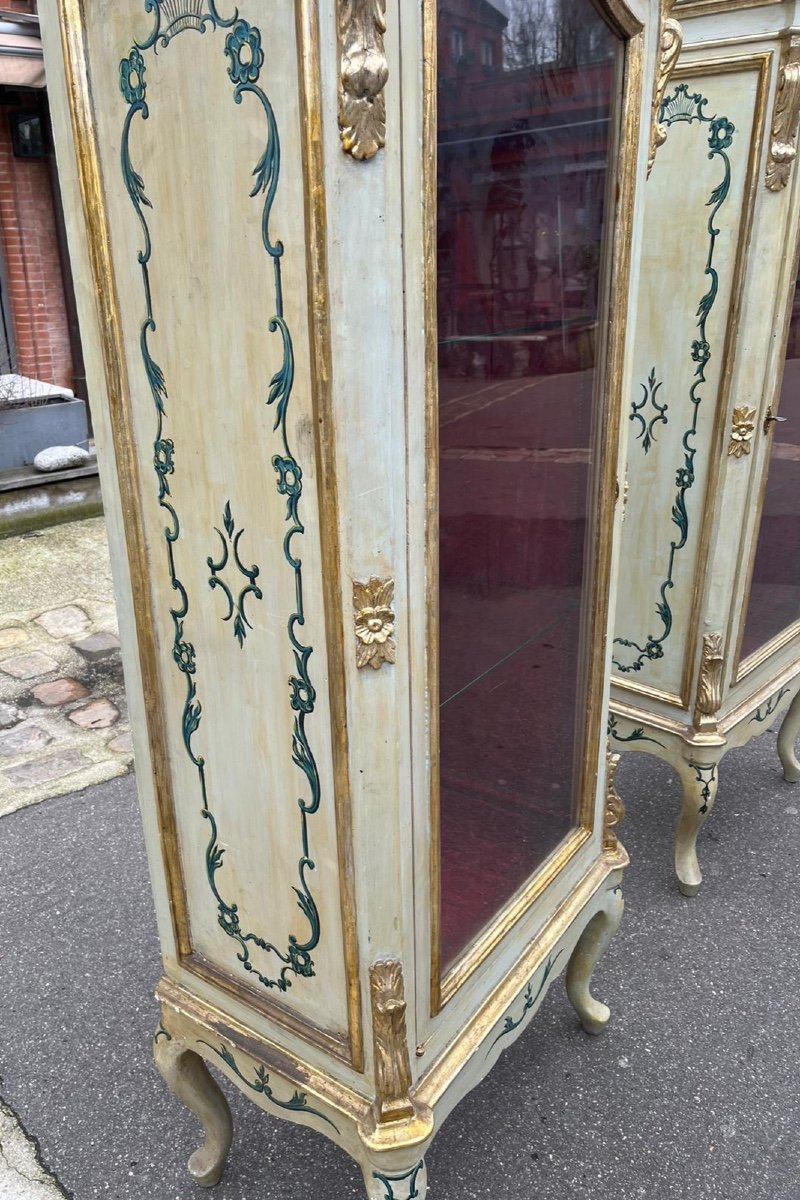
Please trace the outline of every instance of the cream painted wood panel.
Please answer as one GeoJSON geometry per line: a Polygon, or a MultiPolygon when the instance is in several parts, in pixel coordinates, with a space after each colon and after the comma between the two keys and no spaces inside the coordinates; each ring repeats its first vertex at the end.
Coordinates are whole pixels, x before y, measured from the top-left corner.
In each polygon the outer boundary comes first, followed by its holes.
{"type": "Polygon", "coordinates": [[[720,56],[674,74],[661,112],[668,136],[657,157],[647,187],[642,272],[634,369],[635,387],[628,403],[627,503],[621,550],[625,581],[618,600],[612,661],[618,686],[652,690],[684,705],[694,646],[694,611],[702,581],[704,532],[712,499],[710,480],[720,426],[726,418],[730,360],[735,347],[743,263],[750,223],[750,200],[756,184],[768,62],[762,56],[744,55],[731,61],[720,56]]]}
{"type": "Polygon", "coordinates": [[[97,432],[135,737],[139,791],[164,960],[154,1055],[166,1082],[203,1123],[207,1140],[189,1162],[194,1179],[209,1185],[219,1177],[230,1142],[230,1116],[205,1063],[218,1067],[264,1109],[327,1134],[360,1162],[369,1196],[405,1200],[424,1194],[424,1154],[440,1122],[525,1028],[560,972],[586,1031],[599,1033],[610,1014],[589,992],[589,975],[622,917],[621,874],[627,859],[613,832],[619,813],[605,748],[609,638],[620,516],[617,502],[621,397],[632,387],[643,210],[655,70],[664,37],[655,2],[608,0],[605,17],[622,43],[608,185],[607,262],[598,330],[593,544],[586,624],[585,728],[576,729],[580,809],[570,836],[494,916],[448,973],[437,958],[437,738],[431,667],[436,655],[436,449],[435,177],[436,5],[242,0],[42,0],[41,13],[56,142],[97,432]],[[386,583],[395,661],[359,670],[354,608],[373,577],[386,583]]]}

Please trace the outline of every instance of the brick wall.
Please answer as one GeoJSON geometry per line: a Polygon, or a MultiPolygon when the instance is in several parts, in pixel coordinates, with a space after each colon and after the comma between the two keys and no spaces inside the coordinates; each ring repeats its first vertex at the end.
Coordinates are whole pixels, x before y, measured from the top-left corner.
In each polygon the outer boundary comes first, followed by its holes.
{"type": "Polygon", "coordinates": [[[9,115],[17,108],[29,109],[39,102],[35,98],[33,104],[3,105],[0,109],[0,230],[7,288],[6,308],[13,331],[16,372],[66,387],[72,387],[73,368],[51,182],[49,161],[15,158],[13,154],[9,115]]]}

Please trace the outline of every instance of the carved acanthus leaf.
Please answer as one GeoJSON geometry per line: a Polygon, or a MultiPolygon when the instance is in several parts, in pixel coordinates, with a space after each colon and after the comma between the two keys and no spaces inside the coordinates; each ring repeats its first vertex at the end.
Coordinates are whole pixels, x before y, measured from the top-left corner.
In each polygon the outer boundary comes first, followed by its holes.
{"type": "Polygon", "coordinates": [[[603,829],[603,850],[609,853],[615,853],[618,848],[618,841],[615,830],[624,818],[625,814],[624,804],[615,787],[615,777],[620,758],[619,754],[608,749],[606,759],[606,778],[605,801],[603,829]]]}
{"type": "Polygon", "coordinates": [[[778,81],[765,176],[765,182],[768,189],[774,191],[782,190],[786,186],[797,151],[798,119],[800,115],[800,37],[793,36],[784,48],[778,81]]]}
{"type": "Polygon", "coordinates": [[[388,62],[384,51],[385,15],[385,0],[338,0],[337,16],[340,54],[338,118],[343,149],[357,160],[371,159],[385,145],[386,113],[384,89],[388,76],[388,62]]]}
{"type": "Polygon", "coordinates": [[[698,727],[709,722],[703,718],[710,718],[716,714],[722,703],[722,678],[723,670],[722,635],[718,633],[709,633],[704,635],[700,670],[695,708],[695,723],[698,727]]]}
{"type": "Polygon", "coordinates": [[[404,990],[402,963],[396,960],[378,960],[370,967],[370,986],[376,1083],[376,1120],[378,1124],[414,1117],[415,1109],[409,1097],[411,1082],[410,1061],[406,1025],[406,1005],[404,990]]]}
{"type": "Polygon", "coordinates": [[[683,40],[683,32],[680,23],[670,16],[675,0],[662,0],[659,33],[659,44],[652,104],[651,132],[647,171],[648,178],[654,163],[657,150],[667,140],[667,130],[659,119],[661,106],[669,80],[681,51],[683,40]]]}

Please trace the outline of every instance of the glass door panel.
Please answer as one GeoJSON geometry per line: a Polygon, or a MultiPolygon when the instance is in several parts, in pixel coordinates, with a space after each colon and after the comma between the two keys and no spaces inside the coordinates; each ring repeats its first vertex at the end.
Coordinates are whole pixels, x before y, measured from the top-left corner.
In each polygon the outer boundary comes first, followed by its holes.
{"type": "Polygon", "coordinates": [[[587,536],[591,536],[592,433],[598,357],[598,310],[602,294],[608,163],[612,145],[620,43],[589,0],[517,0],[509,5],[478,0],[441,0],[438,9],[438,333],[440,468],[439,584],[440,662],[441,964],[447,968],[576,825],[583,693],[581,654],[587,536]]]}
{"type": "Polygon", "coordinates": [[[759,650],[800,619],[800,276],[796,282],[779,407],[780,415],[786,422],[773,426],[772,442],[740,657],[745,659],[759,650]]]}

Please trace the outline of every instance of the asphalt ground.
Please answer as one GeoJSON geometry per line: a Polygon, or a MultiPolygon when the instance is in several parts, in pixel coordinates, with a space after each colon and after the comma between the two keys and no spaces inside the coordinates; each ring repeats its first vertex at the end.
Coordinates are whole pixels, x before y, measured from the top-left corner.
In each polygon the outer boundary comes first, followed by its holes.
{"type": "MultiPolygon", "coordinates": [[[[678,895],[671,874],[672,826],[678,807],[678,786],[669,768],[642,754],[623,756],[617,782],[629,808],[622,834],[633,861],[626,878],[627,909],[622,927],[596,972],[596,993],[612,1005],[612,1025],[599,1040],[584,1036],[557,980],[527,1033],[445,1122],[428,1155],[430,1196],[436,1200],[499,1198],[626,1200],[800,1200],[800,1089],[798,1083],[800,944],[800,790],[782,782],[773,733],[724,759],[717,809],[699,838],[705,884],[694,901],[678,895]]],[[[0,818],[2,881],[0,1093],[35,1142],[39,1161],[73,1200],[189,1200],[202,1194],[186,1175],[185,1161],[198,1140],[198,1124],[168,1092],[151,1063],[151,1038],[158,1017],[152,995],[159,971],[158,948],[135,798],[135,778],[128,776],[0,818]]],[[[268,1117],[224,1081],[234,1111],[235,1139],[224,1181],[210,1195],[222,1200],[363,1196],[361,1177],[346,1155],[316,1132],[268,1117]]]]}

